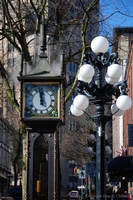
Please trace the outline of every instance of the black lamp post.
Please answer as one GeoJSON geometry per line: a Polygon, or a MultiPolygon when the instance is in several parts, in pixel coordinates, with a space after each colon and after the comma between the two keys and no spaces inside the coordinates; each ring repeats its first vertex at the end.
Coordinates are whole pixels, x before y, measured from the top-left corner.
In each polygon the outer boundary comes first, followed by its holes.
{"type": "Polygon", "coordinates": [[[91,44],[91,48],[95,55],[87,54],[84,57],[83,64],[80,70],[78,77],[78,84],[77,86],[78,96],[76,96],[72,105],[71,106],[71,113],[76,116],[79,116],[85,113],[88,115],[85,110],[89,106],[89,102],[96,105],[96,115],[90,117],[95,123],[97,127],[96,144],[96,200],[106,199],[106,187],[105,164],[105,131],[104,133],[106,123],[111,119],[113,115],[120,116],[124,114],[124,111],[130,108],[132,103],[131,99],[127,96],[126,92],[127,85],[125,80],[119,82],[119,78],[121,77],[122,73],[122,68],[117,62],[118,57],[117,53],[112,53],[110,56],[108,53],[104,54],[108,51],[109,44],[106,38],[101,36],[94,38],[91,44]],[[111,106],[112,115],[107,115],[106,116],[104,112],[105,106],[111,106]],[[95,77],[92,82],[92,76],[96,73],[95,77]],[[113,105],[111,105],[114,99],[113,105]],[[107,72],[105,76],[105,71],[107,72]]]}

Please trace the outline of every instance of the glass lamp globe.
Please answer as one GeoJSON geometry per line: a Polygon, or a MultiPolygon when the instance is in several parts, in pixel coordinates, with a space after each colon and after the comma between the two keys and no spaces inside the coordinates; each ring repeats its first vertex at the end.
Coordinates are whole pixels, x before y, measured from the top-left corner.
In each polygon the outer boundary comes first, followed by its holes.
{"type": "Polygon", "coordinates": [[[100,53],[105,54],[103,53],[107,52],[108,48],[109,48],[109,44],[108,40],[104,37],[103,36],[99,36],[95,38],[94,38],[91,43],[91,47],[92,51],[96,54],[100,53]]]}
{"type": "Polygon", "coordinates": [[[95,185],[93,183],[91,187],[93,191],[94,189],[95,191],[95,185]]]}
{"type": "Polygon", "coordinates": [[[122,67],[120,65],[116,64],[113,64],[109,66],[107,72],[108,76],[112,78],[113,79],[119,79],[122,74],[122,67]]]}
{"type": "Polygon", "coordinates": [[[118,82],[119,82],[119,78],[115,79],[112,79],[111,76],[110,78],[106,72],[105,78],[106,82],[112,85],[118,82]]]}
{"type": "Polygon", "coordinates": [[[116,105],[120,110],[124,110],[124,111],[129,109],[132,105],[132,101],[130,97],[126,95],[122,95],[118,97],[116,101],[116,105]]]}
{"type": "Polygon", "coordinates": [[[74,98],[74,103],[73,101],[74,107],[75,107],[79,110],[83,110],[87,108],[89,104],[89,102],[88,98],[84,95],[79,95],[74,98]]]}
{"type": "Polygon", "coordinates": [[[111,150],[110,146],[105,146],[105,152],[106,154],[110,154],[111,150]]]}
{"type": "Polygon", "coordinates": [[[111,148],[110,151],[107,153],[109,154],[113,153],[112,152],[111,148]]]}
{"type": "Polygon", "coordinates": [[[89,64],[85,64],[83,65],[82,65],[79,72],[80,76],[84,79],[91,79],[93,76],[95,72],[94,68],[92,68],[94,67],[89,64]]]}
{"type": "Polygon", "coordinates": [[[105,140],[109,139],[108,138],[107,134],[105,134],[105,140]]]}
{"type": "Polygon", "coordinates": [[[89,83],[91,82],[92,78],[88,79],[82,78],[80,74],[78,74],[78,80],[83,81],[89,83]]]}
{"type": "Polygon", "coordinates": [[[89,155],[93,155],[93,151],[92,147],[87,147],[87,152],[89,155]]]}
{"type": "Polygon", "coordinates": [[[71,108],[70,109],[72,114],[76,116],[81,116],[84,112],[81,110],[79,110],[72,105],[71,104],[71,108]]]}
{"type": "Polygon", "coordinates": [[[94,142],[95,141],[95,137],[94,134],[89,134],[88,139],[90,142],[94,142]]]}
{"type": "Polygon", "coordinates": [[[115,116],[120,116],[124,115],[125,110],[124,112],[124,110],[120,110],[115,103],[113,105],[112,103],[111,109],[111,113],[115,116]],[[114,115],[114,113],[115,113],[115,114],[114,115]]]}

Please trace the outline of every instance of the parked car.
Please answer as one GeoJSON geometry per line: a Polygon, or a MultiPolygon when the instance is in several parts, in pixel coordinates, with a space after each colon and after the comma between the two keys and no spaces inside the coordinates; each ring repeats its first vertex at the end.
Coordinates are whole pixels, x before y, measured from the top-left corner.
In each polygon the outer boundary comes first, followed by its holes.
{"type": "Polygon", "coordinates": [[[75,199],[79,199],[79,192],[75,190],[73,190],[69,192],[69,199],[72,199],[70,200],[75,199]]]}
{"type": "Polygon", "coordinates": [[[16,188],[12,188],[8,194],[5,200],[6,200],[10,197],[14,198],[12,199],[15,200],[22,200],[22,188],[20,187],[14,187],[16,188]]]}

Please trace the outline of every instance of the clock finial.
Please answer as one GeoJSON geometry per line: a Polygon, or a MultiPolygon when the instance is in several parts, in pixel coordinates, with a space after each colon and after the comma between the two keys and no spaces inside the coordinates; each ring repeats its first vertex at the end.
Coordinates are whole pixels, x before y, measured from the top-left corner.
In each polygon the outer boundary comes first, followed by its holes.
{"type": "Polygon", "coordinates": [[[64,59],[65,55],[64,51],[62,51],[62,53],[60,57],[61,61],[60,74],[62,76],[66,76],[66,71],[64,59]]]}
{"type": "Polygon", "coordinates": [[[45,52],[46,48],[46,24],[44,22],[43,20],[40,28],[41,45],[40,48],[41,51],[45,52]]]}

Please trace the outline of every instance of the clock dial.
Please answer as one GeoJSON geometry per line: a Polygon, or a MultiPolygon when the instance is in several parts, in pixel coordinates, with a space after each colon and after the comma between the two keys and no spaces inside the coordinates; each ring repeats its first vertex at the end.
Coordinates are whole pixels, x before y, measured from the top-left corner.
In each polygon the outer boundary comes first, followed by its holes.
{"type": "Polygon", "coordinates": [[[43,116],[47,115],[49,116],[53,116],[52,112],[53,113],[55,113],[56,111],[56,115],[54,116],[57,116],[57,101],[58,90],[58,86],[57,84],[51,85],[45,86],[47,85],[42,84],[38,84],[36,85],[32,84],[28,83],[30,84],[25,84],[25,109],[24,113],[25,117],[33,116],[31,117],[38,116],[43,116]]]}
{"type": "Polygon", "coordinates": [[[50,111],[51,109],[52,111],[52,109],[55,104],[55,100],[54,93],[50,90],[43,86],[38,86],[40,87],[35,88],[30,92],[29,97],[29,104],[33,112],[42,113],[46,113],[50,111]]]}

